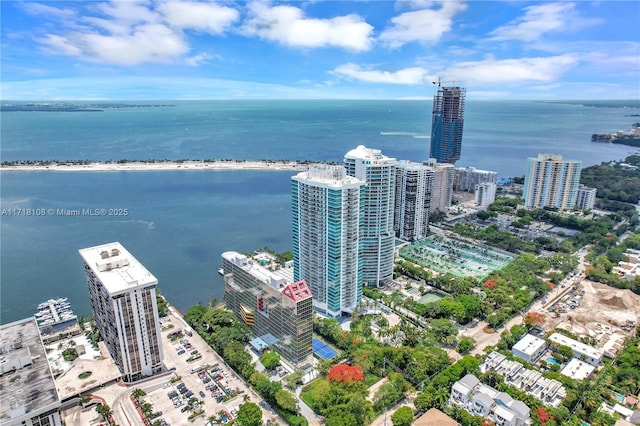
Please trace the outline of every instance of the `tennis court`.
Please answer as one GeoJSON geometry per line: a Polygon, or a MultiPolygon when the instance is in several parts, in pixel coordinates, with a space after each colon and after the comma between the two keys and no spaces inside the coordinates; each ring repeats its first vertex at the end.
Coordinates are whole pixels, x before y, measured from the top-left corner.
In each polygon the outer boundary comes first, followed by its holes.
{"type": "Polygon", "coordinates": [[[337,352],[325,344],[317,338],[313,338],[312,341],[313,350],[317,355],[323,359],[327,360],[337,356],[337,352]]]}

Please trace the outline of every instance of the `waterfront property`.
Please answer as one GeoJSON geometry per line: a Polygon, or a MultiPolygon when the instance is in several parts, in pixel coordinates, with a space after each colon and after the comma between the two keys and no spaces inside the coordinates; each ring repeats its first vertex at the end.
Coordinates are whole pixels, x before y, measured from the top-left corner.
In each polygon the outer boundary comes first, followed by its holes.
{"type": "Polygon", "coordinates": [[[364,182],[352,176],[348,176],[343,166],[329,165],[312,166],[308,172],[302,172],[292,178],[292,212],[294,279],[298,281],[304,279],[312,292],[314,309],[328,316],[335,317],[352,312],[362,298],[363,266],[360,254],[360,229],[363,219],[361,206],[364,201],[364,182]]]}
{"type": "Polygon", "coordinates": [[[2,359],[0,363],[0,387],[2,394],[0,401],[0,426],[37,425],[62,426],[59,410],[61,403],[47,358],[36,321],[32,317],[0,326],[0,335],[2,359]]]}
{"type": "Polygon", "coordinates": [[[44,335],[52,334],[77,324],[77,316],[74,315],[67,298],[59,298],[57,299],[50,299],[39,304],[35,315],[40,331],[44,335]]]}
{"type": "Polygon", "coordinates": [[[363,285],[376,287],[380,284],[393,278],[394,252],[394,212],[396,177],[396,159],[385,156],[377,149],[371,149],[361,145],[345,154],[344,160],[344,166],[348,175],[356,178],[365,183],[361,204],[361,210],[362,220],[360,230],[360,241],[359,256],[362,263],[362,275],[363,285]]]}
{"type": "Polygon", "coordinates": [[[475,246],[460,240],[442,237],[433,235],[415,244],[404,247],[400,250],[400,255],[404,258],[422,266],[441,273],[448,273],[460,277],[482,277],[505,266],[513,260],[513,256],[483,247],[475,246]]]}
{"type": "Polygon", "coordinates": [[[312,334],[313,330],[312,309],[312,293],[304,280],[294,282],[290,279],[292,275],[291,266],[282,270],[270,270],[262,265],[259,259],[254,259],[233,251],[222,253],[225,288],[225,306],[235,313],[236,317],[250,327],[253,336],[252,345],[260,352],[270,346],[295,368],[303,369],[312,366],[312,334]]]}
{"type": "Polygon", "coordinates": [[[463,130],[466,89],[458,86],[442,86],[439,81],[438,90],[434,98],[432,113],[432,120],[430,154],[430,158],[434,158],[440,163],[449,163],[453,164],[460,159],[461,151],[461,145],[463,130]]]}
{"type": "Polygon", "coordinates": [[[162,371],[163,350],[160,337],[160,329],[155,290],[158,280],[118,242],[97,246],[79,250],[83,260],[91,303],[96,325],[113,359],[120,370],[125,381],[135,381],[162,371]]]}

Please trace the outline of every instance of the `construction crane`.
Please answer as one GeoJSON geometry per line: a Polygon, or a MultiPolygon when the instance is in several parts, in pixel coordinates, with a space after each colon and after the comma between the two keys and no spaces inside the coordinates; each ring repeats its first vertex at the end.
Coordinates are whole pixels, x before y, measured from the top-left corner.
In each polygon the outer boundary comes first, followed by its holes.
{"type": "Polygon", "coordinates": [[[456,81],[441,81],[441,79],[439,76],[437,83],[436,81],[432,81],[432,84],[436,85],[440,88],[442,83],[449,84],[455,84],[458,82],[456,81]]]}

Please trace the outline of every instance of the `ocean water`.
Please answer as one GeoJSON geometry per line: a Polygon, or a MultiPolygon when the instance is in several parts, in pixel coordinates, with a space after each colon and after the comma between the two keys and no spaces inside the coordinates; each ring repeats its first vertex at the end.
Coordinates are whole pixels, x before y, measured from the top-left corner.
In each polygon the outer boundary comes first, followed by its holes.
{"type": "MultiPolygon", "coordinates": [[[[48,172],[0,172],[0,208],[75,209],[127,209],[127,216],[0,216],[0,323],[5,323],[32,315],[37,304],[50,297],[68,297],[76,314],[89,315],[90,307],[78,249],[118,240],[158,278],[161,291],[182,311],[199,301],[207,302],[213,297],[222,298],[223,282],[217,273],[221,253],[228,250],[244,252],[267,246],[279,251],[291,250],[290,185],[291,171],[206,171],[48,172]]],[[[428,157],[431,101],[163,101],[156,104],[174,104],[170,107],[108,109],[103,112],[14,112],[1,114],[1,161],[55,159],[59,160],[178,159],[275,159],[340,161],[345,153],[359,144],[381,149],[384,154],[401,159],[420,161],[428,157]]],[[[467,102],[462,152],[458,165],[498,171],[500,177],[522,176],[527,158],[541,152],[563,154],[566,158],[582,160],[585,165],[619,159],[635,151],[632,147],[591,143],[589,135],[629,128],[638,109],[602,108],[560,103],[516,101],[467,102]]]]}

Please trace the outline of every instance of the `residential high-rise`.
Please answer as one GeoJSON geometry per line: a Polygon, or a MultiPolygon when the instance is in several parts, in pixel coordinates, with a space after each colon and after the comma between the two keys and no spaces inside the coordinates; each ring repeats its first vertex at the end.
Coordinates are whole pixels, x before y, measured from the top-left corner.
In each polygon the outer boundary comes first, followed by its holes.
{"type": "Polygon", "coordinates": [[[98,246],[82,249],[78,251],[83,259],[90,299],[96,325],[115,363],[118,367],[125,381],[135,381],[162,371],[163,352],[162,348],[155,290],[158,280],[118,242],[98,246]]]}
{"type": "Polygon", "coordinates": [[[484,183],[497,183],[497,173],[492,171],[480,170],[473,167],[455,168],[455,191],[466,191],[470,192],[475,190],[476,185],[484,183]]]}
{"type": "Polygon", "coordinates": [[[442,86],[439,82],[437,94],[434,97],[432,116],[432,124],[430,154],[430,158],[435,158],[438,163],[449,163],[454,164],[460,158],[463,129],[466,90],[458,86],[442,86]]]}
{"type": "Polygon", "coordinates": [[[294,280],[299,281],[304,279],[313,294],[313,308],[329,316],[338,317],[353,310],[362,297],[362,262],[359,256],[360,228],[363,219],[364,183],[355,177],[348,176],[343,166],[329,165],[318,165],[292,177],[292,216],[293,240],[294,280]]]}
{"type": "Polygon", "coordinates": [[[572,210],[576,202],[582,162],[575,160],[563,160],[562,155],[539,154],[537,158],[528,158],[523,190],[524,206],[530,208],[541,208],[548,207],[563,210],[572,210]]]}
{"type": "Polygon", "coordinates": [[[597,188],[588,187],[582,184],[579,184],[577,194],[576,204],[580,210],[591,210],[594,208],[596,199],[597,192],[597,188]]]}
{"type": "Polygon", "coordinates": [[[277,270],[273,271],[264,267],[257,260],[233,251],[222,253],[225,289],[225,306],[235,313],[237,317],[251,328],[253,336],[258,342],[257,346],[262,347],[270,346],[297,369],[304,369],[311,366],[313,361],[312,340],[313,327],[312,310],[312,294],[304,280],[293,282],[277,270]]]}
{"type": "Polygon", "coordinates": [[[432,167],[419,163],[403,160],[397,162],[395,198],[394,228],[397,237],[407,241],[415,241],[425,238],[428,233],[429,211],[430,213],[435,173],[432,167]]]}
{"type": "Polygon", "coordinates": [[[379,149],[371,149],[361,145],[345,154],[344,163],[348,176],[353,176],[365,183],[363,206],[363,221],[360,231],[360,255],[363,265],[363,285],[378,287],[380,283],[393,278],[394,250],[394,211],[395,193],[396,159],[384,156],[379,149]]]}
{"type": "Polygon", "coordinates": [[[495,183],[486,182],[482,183],[476,184],[474,194],[474,201],[477,206],[487,206],[495,201],[497,186],[495,183]]]}
{"type": "Polygon", "coordinates": [[[434,180],[431,205],[431,212],[439,211],[446,212],[451,205],[453,194],[453,188],[455,177],[455,170],[453,164],[445,163],[438,163],[435,159],[431,158],[427,161],[424,164],[433,168],[434,172],[434,180]]]}

